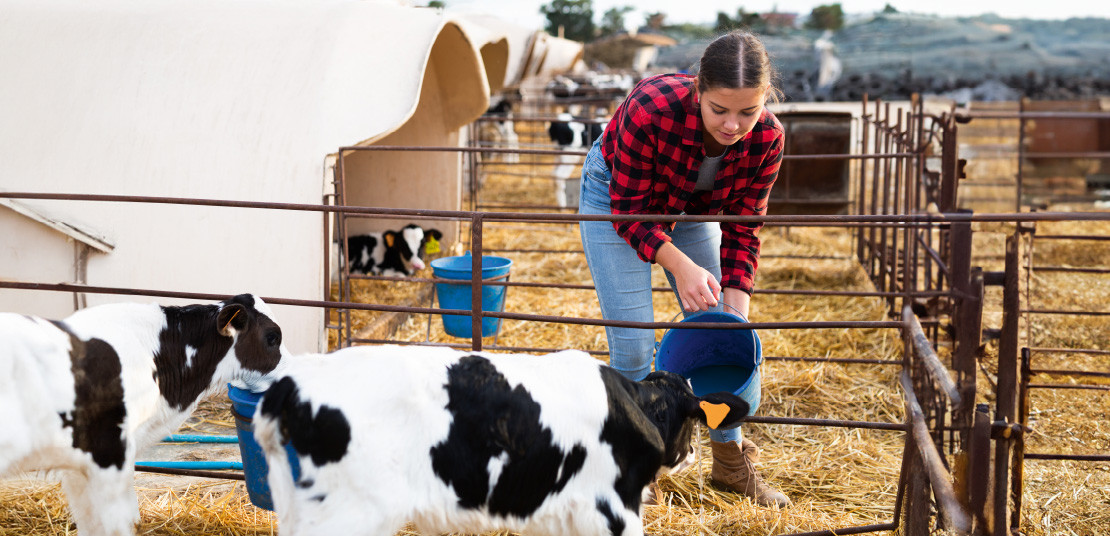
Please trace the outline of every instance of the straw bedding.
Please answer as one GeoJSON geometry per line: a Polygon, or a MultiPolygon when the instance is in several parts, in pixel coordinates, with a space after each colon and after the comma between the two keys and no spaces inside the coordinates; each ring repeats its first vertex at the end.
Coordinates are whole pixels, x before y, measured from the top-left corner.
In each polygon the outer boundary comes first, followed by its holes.
{"type": "MultiPolygon", "coordinates": [[[[708,481],[710,461],[707,433],[699,431],[700,462],[681,474],[661,478],[661,505],[644,507],[645,532],[662,535],[710,534],[757,535],[812,531],[891,522],[905,436],[898,432],[800,426],[748,424],[743,432],[762,448],[761,470],[764,478],[787,494],[795,504],[783,510],[755,506],[739,496],[716,489],[708,481]]],[[[783,361],[773,357],[835,357],[898,360],[903,346],[896,329],[760,330],[765,356],[761,415],[894,422],[904,419],[896,366],[783,361]]],[[[1104,534],[1110,531],[1110,470],[1105,463],[1031,462],[1027,462],[1023,531],[1027,534],[1104,534]]],[[[189,483],[142,490],[143,535],[271,534],[276,529],[273,514],[251,507],[242,483],[229,484],[200,479],[178,479],[189,483]]],[[[764,229],[764,253],[756,288],[870,290],[865,274],[853,261],[782,258],[778,255],[850,255],[854,247],[848,232],[824,228],[764,229]]],[[[1110,398],[1103,392],[1038,390],[1033,397],[1035,434],[1029,439],[1030,451],[1093,453],[1110,451],[1110,398]]],[[[73,534],[58,485],[11,480],[0,492],[0,534],[73,534]]],[[[887,320],[887,304],[876,298],[755,295],[750,316],[756,321],[887,320]]],[[[505,346],[605,350],[605,335],[601,327],[507,320],[495,342],[505,346]]],[[[509,288],[505,311],[593,318],[601,316],[592,290],[509,288]]],[[[590,276],[581,253],[499,253],[513,259],[512,281],[590,284],[590,276]]],[[[484,240],[487,248],[580,249],[576,227],[487,222],[484,240]]],[[[1035,306],[1065,308],[1082,301],[1089,310],[1105,310],[1110,290],[1090,276],[1038,273],[1033,277],[1037,290],[1035,306]]],[[[1110,347],[1106,317],[1089,320],[1038,318],[1030,330],[1037,346],[1110,347]]],[[[549,203],[550,181],[491,176],[482,195],[497,196],[499,184],[513,191],[513,203],[549,203]]],[[[374,303],[406,303],[415,283],[354,282],[354,299],[374,303]]],[[[469,342],[446,335],[438,318],[415,314],[394,334],[395,339],[461,343],[469,342]]],[[[224,398],[214,396],[190,422],[231,424],[224,398]]],[[[1088,247],[1060,246],[1055,251],[1038,246],[1038,255],[1051,255],[1051,264],[1078,263],[1088,247]]],[[[998,237],[986,232],[982,238],[993,247],[976,249],[979,265],[997,264],[1001,258],[998,237]]],[[[679,313],[673,294],[657,293],[656,320],[668,321],[679,313]]],[[[1106,358],[1067,356],[1054,356],[1069,368],[1105,369],[1106,358]]],[[[980,387],[990,394],[994,364],[985,358],[980,387]]],[[[381,313],[355,312],[356,331],[381,313]]],[[[667,286],[661,271],[655,271],[655,285],[667,286]]],[[[1105,262],[1106,254],[1095,253],[1088,261],[1105,262]]],[[[988,324],[999,326],[1000,315],[987,317],[988,324]]]]}

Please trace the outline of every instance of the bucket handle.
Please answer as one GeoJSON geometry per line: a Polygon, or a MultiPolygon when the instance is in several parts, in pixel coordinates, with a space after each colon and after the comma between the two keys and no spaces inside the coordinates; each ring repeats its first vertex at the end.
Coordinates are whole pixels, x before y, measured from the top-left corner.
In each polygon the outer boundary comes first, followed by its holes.
{"type": "MultiPolygon", "coordinates": [[[[739,310],[727,303],[720,301],[721,304],[735,311],[736,315],[743,319],[746,323],[748,320],[739,310]]],[[[655,342],[654,349],[655,353],[657,354],[662,342],[662,340],[655,342]]],[[[680,309],[680,311],[674,315],[670,321],[673,323],[678,317],[678,316],[683,314],[685,312],[680,309]]],[[[668,328],[664,333],[664,338],[668,332],[669,332],[670,328],[668,328]]]]}
{"type": "MultiPolygon", "coordinates": [[[[720,304],[731,309],[735,311],[736,315],[743,319],[746,323],[748,320],[745,315],[744,315],[737,309],[729,304],[722,301],[720,304]]],[[[684,313],[681,309],[669,322],[674,322],[678,317],[680,315],[684,313]]]]}
{"type": "MultiPolygon", "coordinates": [[[[432,282],[437,284],[460,285],[471,285],[474,279],[458,279],[436,278],[433,277],[432,282]]],[[[480,279],[481,282],[491,282],[500,280],[504,280],[508,281],[510,274],[507,274],[480,279]]]]}

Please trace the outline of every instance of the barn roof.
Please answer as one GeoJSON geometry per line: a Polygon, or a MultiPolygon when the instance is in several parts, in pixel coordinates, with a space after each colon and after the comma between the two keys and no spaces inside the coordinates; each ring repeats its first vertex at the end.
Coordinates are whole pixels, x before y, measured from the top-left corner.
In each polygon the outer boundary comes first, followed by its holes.
{"type": "Polygon", "coordinates": [[[133,193],[166,192],[165,183],[198,176],[231,173],[238,183],[253,184],[244,193],[256,194],[258,185],[318,169],[322,156],[341,146],[377,139],[397,129],[415,112],[433,44],[442,39],[457,41],[457,57],[441,63],[439,76],[454,79],[446,124],[463,126],[486,110],[490,89],[479,46],[459,23],[431,9],[405,7],[391,1],[125,0],[75,0],[15,1],[0,6],[0,125],[0,185],[10,189],[53,188],[79,175],[89,185],[127,185],[133,193]],[[64,152],[64,158],[42,158],[50,147],[64,152]]]}

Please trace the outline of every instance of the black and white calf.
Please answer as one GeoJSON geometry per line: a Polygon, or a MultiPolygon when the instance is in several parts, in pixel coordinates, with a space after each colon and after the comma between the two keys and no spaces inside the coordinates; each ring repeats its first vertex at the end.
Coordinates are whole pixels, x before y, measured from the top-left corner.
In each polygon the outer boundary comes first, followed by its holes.
{"type": "MultiPolygon", "coordinates": [[[[508,99],[499,98],[496,103],[489,107],[486,113],[487,114],[498,118],[490,121],[483,121],[481,125],[492,127],[481,131],[482,141],[491,141],[495,147],[500,147],[512,149],[519,149],[519,138],[515,130],[515,125],[512,119],[512,104],[508,99]]],[[[519,162],[519,153],[512,152],[504,154],[503,161],[513,163],[519,162]]]]}
{"type": "Polygon", "coordinates": [[[327,355],[297,357],[261,399],[252,425],[269,465],[269,482],[283,535],[393,534],[411,520],[424,535],[452,532],[475,533],[504,529],[532,534],[641,536],[640,506],[644,490],[662,468],[672,468],[686,459],[695,421],[718,427],[733,427],[750,412],[748,404],[729,392],[696,397],[685,379],[670,372],[657,372],[636,383],[583,352],[567,351],[541,356],[461,352],[443,347],[351,347],[327,355]],[[299,478],[295,483],[283,444],[291,442],[299,457],[299,478]]]}
{"type": "Polygon", "coordinates": [[[569,113],[559,113],[556,121],[551,122],[548,131],[550,139],[562,149],[588,149],[601,135],[604,131],[606,122],[592,122],[588,124],[578,121],[574,121],[575,117],[569,113]]]}
{"type": "Polygon", "coordinates": [[[0,313],[0,455],[0,477],[26,470],[58,470],[79,533],[83,536],[132,534],[139,519],[133,476],[136,452],[173,432],[190,415],[202,398],[230,382],[251,390],[265,389],[286,352],[281,333],[268,306],[255,296],[244,294],[217,304],[176,307],[129,303],[102,305],[78,311],[61,322],[10,313],[0,313]]]}
{"type": "Polygon", "coordinates": [[[347,254],[350,272],[367,274],[391,276],[410,276],[425,267],[423,260],[426,245],[430,238],[439,241],[443,236],[439,230],[433,229],[426,230],[415,224],[410,224],[398,231],[392,230],[348,237],[347,254]]]}
{"type": "MultiPolygon", "coordinates": [[[[574,120],[574,116],[569,113],[559,113],[557,121],[551,122],[548,131],[551,141],[557,144],[561,150],[572,151],[589,150],[596,139],[600,138],[606,127],[606,122],[594,122],[589,124],[574,120]]],[[[574,173],[583,160],[583,156],[561,154],[556,157],[557,164],[553,172],[556,180],[555,193],[557,205],[561,207],[578,207],[578,192],[580,185],[580,175],[574,173]]],[[[599,109],[597,112],[599,121],[604,117],[604,111],[599,109]]]]}

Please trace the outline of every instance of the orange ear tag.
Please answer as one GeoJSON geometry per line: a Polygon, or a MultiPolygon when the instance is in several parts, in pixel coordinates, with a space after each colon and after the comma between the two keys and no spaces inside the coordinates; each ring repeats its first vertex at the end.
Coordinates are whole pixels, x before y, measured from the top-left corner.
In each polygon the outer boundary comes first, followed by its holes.
{"type": "Polygon", "coordinates": [[[233,321],[235,317],[239,314],[240,310],[237,309],[233,314],[233,315],[223,327],[221,331],[226,331],[230,325],[233,321]]]}
{"type": "Polygon", "coordinates": [[[708,426],[712,429],[716,429],[728,415],[730,409],[728,405],[724,404],[715,404],[705,401],[701,401],[699,404],[706,416],[708,426]]]}
{"type": "Polygon", "coordinates": [[[384,237],[386,244],[387,247],[393,247],[394,240],[394,236],[392,234],[388,234],[384,237]]]}

